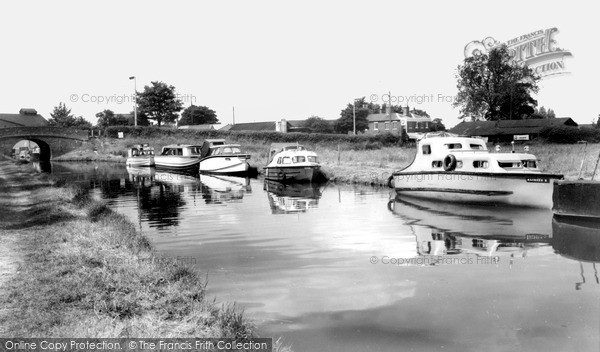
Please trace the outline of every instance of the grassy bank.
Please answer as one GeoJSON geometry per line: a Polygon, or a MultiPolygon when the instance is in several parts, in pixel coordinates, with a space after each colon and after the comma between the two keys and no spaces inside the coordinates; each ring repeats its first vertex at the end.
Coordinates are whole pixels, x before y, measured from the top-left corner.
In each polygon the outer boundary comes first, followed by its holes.
{"type": "MultiPolygon", "coordinates": [[[[376,185],[384,185],[389,174],[394,170],[400,169],[408,165],[413,159],[416,151],[414,145],[398,146],[384,146],[376,143],[372,145],[366,144],[362,141],[356,143],[323,141],[318,143],[312,142],[303,143],[306,147],[317,152],[319,156],[325,172],[330,179],[337,182],[345,182],[364,183],[376,185]]],[[[189,137],[184,138],[178,135],[165,135],[158,137],[128,137],[123,139],[109,138],[102,138],[94,140],[80,149],[54,159],[58,161],[98,161],[125,162],[126,151],[129,146],[141,143],[147,143],[159,150],[165,145],[177,143],[189,144],[200,143],[198,137],[189,137]]],[[[581,144],[552,144],[540,142],[527,143],[530,147],[530,152],[536,155],[540,160],[540,168],[545,172],[564,174],[567,179],[574,179],[578,176],[585,145],[581,144]]],[[[254,139],[233,135],[228,141],[241,144],[242,148],[252,155],[251,163],[260,170],[266,165],[269,145],[269,141],[258,141],[254,139]]],[[[582,177],[590,179],[600,150],[600,144],[588,144],[582,177]]],[[[510,145],[503,145],[503,151],[510,151],[510,145]]],[[[524,145],[517,145],[517,151],[522,151],[524,145]]],[[[489,144],[490,151],[495,147],[489,144]]]]}
{"type": "Polygon", "coordinates": [[[172,258],[161,257],[152,250],[152,246],[125,217],[112,211],[103,204],[90,198],[87,189],[67,184],[58,184],[46,175],[39,175],[6,161],[0,161],[0,202],[3,212],[0,223],[0,246],[13,254],[10,258],[4,257],[0,265],[4,275],[0,295],[0,325],[3,336],[40,337],[228,337],[245,338],[254,336],[253,326],[234,305],[218,306],[213,299],[206,297],[206,279],[199,271],[172,258]],[[17,268],[8,268],[3,264],[17,261],[21,264],[17,268]]]}

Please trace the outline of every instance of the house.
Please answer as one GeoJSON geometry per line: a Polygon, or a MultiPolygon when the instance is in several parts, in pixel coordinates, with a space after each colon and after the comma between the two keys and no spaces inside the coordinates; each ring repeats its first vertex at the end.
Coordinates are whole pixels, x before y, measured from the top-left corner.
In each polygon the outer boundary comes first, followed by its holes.
{"type": "Polygon", "coordinates": [[[530,140],[538,136],[544,128],[566,126],[576,127],[579,125],[569,117],[561,118],[539,119],[511,120],[489,121],[478,121],[462,122],[448,131],[452,133],[465,136],[471,136],[486,137],[491,141],[499,141],[530,140]]]}
{"type": "Polygon", "coordinates": [[[21,108],[18,114],[0,113],[0,128],[19,127],[36,127],[47,126],[48,122],[45,118],[38,114],[35,109],[27,108],[21,108]]]}
{"type": "Polygon", "coordinates": [[[403,107],[402,113],[393,113],[389,114],[385,113],[375,114],[368,114],[367,119],[370,127],[366,133],[373,134],[384,133],[401,134],[403,129],[406,131],[410,139],[416,139],[421,135],[430,131],[431,123],[432,121],[430,117],[419,115],[413,112],[410,112],[408,106],[403,107]]]}

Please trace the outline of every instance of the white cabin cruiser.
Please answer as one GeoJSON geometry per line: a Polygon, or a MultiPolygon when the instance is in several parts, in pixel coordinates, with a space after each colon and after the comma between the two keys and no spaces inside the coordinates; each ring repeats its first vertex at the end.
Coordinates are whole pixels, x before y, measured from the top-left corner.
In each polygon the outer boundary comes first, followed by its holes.
{"type": "Polygon", "coordinates": [[[150,167],[155,165],[154,158],[154,148],[148,146],[148,144],[137,144],[128,149],[128,156],[126,160],[126,166],[131,167],[150,167]]]}
{"type": "Polygon", "coordinates": [[[317,154],[296,143],[272,143],[269,153],[269,160],[268,164],[265,168],[265,179],[283,182],[310,182],[317,181],[321,174],[320,165],[318,159],[317,154]]]}
{"type": "Polygon", "coordinates": [[[428,134],[417,143],[417,152],[412,163],[404,169],[394,172],[390,178],[398,195],[408,195],[439,200],[470,203],[506,204],[511,205],[544,208],[548,209],[552,208],[553,181],[562,179],[564,175],[543,173],[538,168],[536,156],[526,153],[490,153],[482,139],[445,134],[428,134]]]}
{"type": "Polygon", "coordinates": [[[168,145],[163,147],[161,154],[154,157],[155,164],[157,168],[162,168],[176,170],[188,170],[197,172],[200,160],[201,150],[201,146],[191,145],[177,144],[175,145],[168,145]]]}
{"type": "Polygon", "coordinates": [[[234,175],[243,175],[249,171],[249,165],[247,161],[250,159],[250,155],[242,152],[239,144],[226,144],[224,139],[208,139],[204,141],[201,150],[201,154],[199,170],[202,173],[208,173],[234,175]]]}

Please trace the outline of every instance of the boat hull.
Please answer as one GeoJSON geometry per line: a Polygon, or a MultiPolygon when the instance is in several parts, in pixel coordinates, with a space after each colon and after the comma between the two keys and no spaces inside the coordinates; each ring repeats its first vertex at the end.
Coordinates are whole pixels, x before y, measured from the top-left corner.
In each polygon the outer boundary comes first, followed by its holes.
{"type": "Polygon", "coordinates": [[[444,201],[478,204],[504,204],[518,206],[552,209],[552,202],[553,182],[562,179],[562,175],[544,174],[488,173],[452,172],[400,172],[393,175],[394,187],[398,195],[407,195],[444,201]]]}
{"type": "Polygon", "coordinates": [[[296,167],[289,166],[285,167],[265,167],[265,179],[272,180],[286,183],[287,182],[296,182],[300,183],[305,182],[311,182],[315,180],[317,175],[320,170],[320,166],[298,166],[296,167]]]}
{"type": "Polygon", "coordinates": [[[154,159],[155,158],[151,156],[149,157],[128,157],[126,161],[126,165],[132,167],[150,167],[155,165],[154,159]]]}
{"type": "Polygon", "coordinates": [[[226,175],[237,174],[246,174],[249,170],[249,165],[247,161],[247,156],[212,156],[205,158],[201,159],[199,165],[199,170],[201,173],[222,174],[226,175]]]}
{"type": "Polygon", "coordinates": [[[198,171],[198,165],[200,160],[197,158],[186,157],[176,156],[155,156],[154,159],[155,166],[158,168],[173,170],[183,170],[198,171]]]}

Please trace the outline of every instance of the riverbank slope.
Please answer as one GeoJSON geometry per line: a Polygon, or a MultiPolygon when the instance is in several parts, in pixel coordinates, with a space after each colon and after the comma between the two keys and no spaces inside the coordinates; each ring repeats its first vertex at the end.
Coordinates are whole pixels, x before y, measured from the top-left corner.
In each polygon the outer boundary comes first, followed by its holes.
{"type": "Polygon", "coordinates": [[[160,256],[154,252],[147,238],[141,235],[125,217],[112,211],[103,204],[91,198],[87,189],[69,184],[59,184],[47,175],[40,175],[26,168],[9,161],[0,161],[0,201],[3,211],[0,217],[0,288],[0,336],[43,337],[232,337],[240,339],[254,337],[253,326],[234,305],[216,306],[213,299],[206,297],[206,280],[198,270],[174,259],[160,256]]]}

